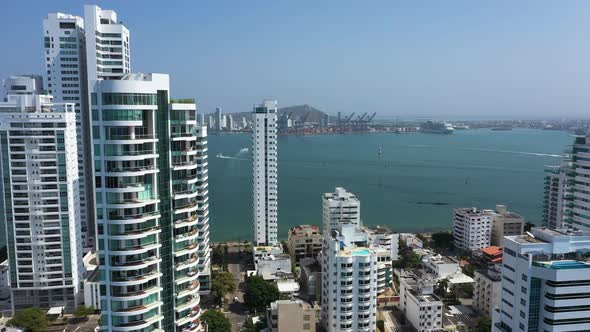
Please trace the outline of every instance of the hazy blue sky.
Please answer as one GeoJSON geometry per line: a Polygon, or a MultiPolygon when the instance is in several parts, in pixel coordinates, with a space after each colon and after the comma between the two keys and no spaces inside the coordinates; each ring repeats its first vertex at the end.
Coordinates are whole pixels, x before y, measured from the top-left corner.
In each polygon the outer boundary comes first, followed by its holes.
{"type": "MultiPolygon", "coordinates": [[[[277,98],[281,106],[308,103],[328,112],[377,111],[381,116],[482,117],[526,116],[590,116],[590,1],[373,1],[96,1],[100,7],[116,10],[131,32],[132,71],[170,73],[172,82],[172,95],[176,97],[196,97],[202,109],[209,112],[218,104],[226,111],[249,111],[252,104],[266,97],[277,98]]],[[[45,1],[0,1],[2,48],[0,52],[0,78],[15,73],[41,73],[43,69],[42,42],[42,20],[47,12],[59,11],[83,15],[83,2],[55,0],[45,1]]]]}

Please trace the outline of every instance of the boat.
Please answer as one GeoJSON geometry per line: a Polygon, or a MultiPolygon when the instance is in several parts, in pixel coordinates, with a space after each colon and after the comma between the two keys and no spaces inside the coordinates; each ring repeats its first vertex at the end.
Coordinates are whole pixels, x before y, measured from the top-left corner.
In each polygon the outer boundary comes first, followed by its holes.
{"type": "Polygon", "coordinates": [[[379,146],[378,153],[379,156],[383,155],[382,154],[382,148],[383,147],[379,146]]]}
{"type": "Polygon", "coordinates": [[[467,125],[462,125],[462,124],[460,125],[453,125],[453,128],[456,130],[467,130],[471,128],[467,125]]]}
{"type": "Polygon", "coordinates": [[[423,133],[440,134],[451,134],[454,132],[454,128],[449,124],[441,122],[428,121],[426,122],[421,124],[420,127],[419,131],[423,133]]]}
{"type": "Polygon", "coordinates": [[[500,126],[491,128],[492,131],[509,131],[513,129],[511,126],[507,125],[504,125],[500,126]]]}

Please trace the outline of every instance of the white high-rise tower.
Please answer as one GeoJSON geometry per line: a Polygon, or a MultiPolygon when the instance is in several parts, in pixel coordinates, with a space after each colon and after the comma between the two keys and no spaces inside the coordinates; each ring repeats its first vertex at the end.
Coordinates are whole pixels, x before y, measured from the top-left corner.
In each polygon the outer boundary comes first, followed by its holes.
{"type": "Polygon", "coordinates": [[[253,159],[253,206],[254,220],[253,241],[254,245],[273,245],[277,243],[277,132],[276,128],[277,116],[277,100],[265,100],[262,104],[254,106],[253,117],[253,143],[252,147],[253,159]]]}
{"type": "Polygon", "coordinates": [[[73,103],[53,104],[50,95],[38,94],[39,77],[16,76],[6,80],[5,86],[8,93],[4,102],[0,102],[0,189],[0,217],[5,228],[2,233],[6,234],[7,240],[12,310],[17,311],[31,307],[49,308],[59,306],[71,313],[81,301],[81,281],[83,274],[76,134],[76,120],[73,103]]]}
{"type": "Polygon", "coordinates": [[[86,41],[86,49],[88,68],[88,80],[105,79],[118,79],[122,77],[131,70],[130,59],[129,31],[124,24],[117,21],[117,13],[112,10],[105,10],[95,5],[85,5],[84,10],[86,41]]]}
{"type": "Polygon", "coordinates": [[[82,231],[82,239],[85,246],[94,246],[95,230],[94,225],[92,193],[92,184],[93,179],[91,171],[84,171],[91,169],[89,149],[85,148],[89,144],[90,136],[89,123],[86,66],[86,41],[84,31],[84,21],[81,17],[62,13],[49,13],[43,21],[44,47],[44,58],[46,69],[44,76],[45,90],[53,96],[53,102],[60,103],[75,103],[78,152],[78,159],[80,206],[80,215],[82,231]]]}

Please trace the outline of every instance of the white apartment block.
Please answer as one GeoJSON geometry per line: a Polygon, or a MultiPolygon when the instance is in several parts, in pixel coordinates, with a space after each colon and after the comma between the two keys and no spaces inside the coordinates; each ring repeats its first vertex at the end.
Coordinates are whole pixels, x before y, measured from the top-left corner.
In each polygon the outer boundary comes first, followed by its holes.
{"type": "Polygon", "coordinates": [[[1,177],[0,216],[7,240],[12,306],[13,312],[34,306],[46,309],[57,306],[62,306],[71,313],[82,300],[81,280],[84,276],[84,267],[82,261],[82,242],[80,218],[80,199],[79,194],[75,107],[73,103],[52,104],[52,96],[35,94],[36,78],[14,77],[6,80],[7,96],[0,104],[0,169],[1,177]]]}
{"type": "Polygon", "coordinates": [[[94,168],[96,179],[96,209],[100,265],[100,284],[104,291],[101,295],[103,331],[197,331],[202,329],[200,322],[200,291],[209,284],[209,267],[207,165],[206,130],[196,124],[196,106],[192,104],[169,104],[169,77],[163,74],[127,74],[119,80],[97,80],[91,82],[94,168]]]}
{"type": "Polygon", "coordinates": [[[422,265],[425,271],[434,275],[437,280],[445,279],[461,271],[458,261],[448,257],[438,254],[436,255],[427,255],[422,258],[422,265]]]}
{"type": "Polygon", "coordinates": [[[489,317],[492,317],[492,314],[495,307],[500,305],[502,289],[501,284],[501,265],[499,264],[489,266],[487,270],[476,270],[474,273],[474,288],[472,300],[473,300],[473,307],[480,312],[489,317]]]}
{"type": "Polygon", "coordinates": [[[328,331],[376,331],[377,285],[378,264],[376,252],[369,245],[366,233],[362,232],[357,225],[343,221],[331,234],[325,234],[324,239],[322,255],[322,320],[324,328],[328,331]]]}
{"type": "Polygon", "coordinates": [[[400,277],[400,310],[404,313],[406,318],[418,332],[436,332],[443,331],[442,325],[443,305],[442,301],[433,292],[433,288],[437,278],[428,274],[423,274],[418,271],[410,271],[402,270],[400,277]]]}
{"type": "Polygon", "coordinates": [[[505,238],[502,272],[502,289],[500,307],[493,312],[492,332],[509,331],[590,331],[590,317],[587,312],[590,305],[590,263],[588,263],[588,253],[590,249],[590,233],[578,231],[553,230],[546,228],[533,228],[529,234],[505,238]]]}
{"type": "Polygon", "coordinates": [[[92,200],[92,184],[93,178],[90,173],[84,170],[92,166],[87,162],[91,159],[87,148],[89,141],[89,122],[86,65],[86,40],[84,32],[84,21],[81,17],[62,13],[49,13],[43,21],[44,47],[44,60],[46,68],[44,75],[45,90],[52,95],[55,102],[75,103],[78,150],[79,183],[80,203],[81,210],[80,215],[84,245],[90,247],[95,246],[95,233],[92,200]]]}
{"type": "Polygon", "coordinates": [[[458,248],[470,251],[479,250],[490,246],[491,236],[491,227],[494,214],[494,210],[479,210],[476,208],[460,208],[454,209],[453,228],[454,245],[458,248]]]}
{"type": "Polygon", "coordinates": [[[264,245],[273,245],[277,243],[277,158],[277,130],[276,126],[277,118],[277,102],[274,100],[265,100],[262,104],[254,106],[253,117],[252,149],[253,159],[253,213],[254,217],[253,242],[255,246],[264,245]]]}
{"type": "Polygon", "coordinates": [[[84,16],[86,37],[87,73],[89,81],[99,79],[119,79],[131,71],[130,44],[129,31],[126,26],[117,20],[117,13],[112,10],[105,10],[95,5],[84,5],[84,16]]]}
{"type": "Polygon", "coordinates": [[[323,216],[323,234],[330,234],[332,230],[336,229],[342,221],[348,221],[361,227],[360,212],[360,202],[355,195],[347,191],[343,188],[337,187],[334,193],[325,193],[322,198],[323,216]]]}

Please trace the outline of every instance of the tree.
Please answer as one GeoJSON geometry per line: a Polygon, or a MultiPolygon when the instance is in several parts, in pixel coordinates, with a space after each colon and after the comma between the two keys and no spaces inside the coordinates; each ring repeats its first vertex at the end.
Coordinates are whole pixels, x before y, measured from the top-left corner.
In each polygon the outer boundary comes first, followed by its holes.
{"type": "Polygon", "coordinates": [[[213,247],[213,249],[211,255],[212,263],[215,264],[221,265],[223,261],[223,248],[222,250],[221,245],[218,244],[217,246],[213,247]]]}
{"type": "Polygon", "coordinates": [[[215,271],[212,273],[211,284],[211,296],[214,303],[221,305],[224,297],[229,293],[233,293],[236,288],[235,282],[233,276],[230,272],[221,272],[215,271]]]}
{"type": "Polygon", "coordinates": [[[476,327],[476,331],[479,332],[487,332],[491,331],[491,320],[490,318],[486,316],[482,316],[479,320],[477,325],[476,327]]]}
{"type": "Polygon", "coordinates": [[[95,309],[91,306],[84,306],[82,305],[77,308],[74,314],[74,316],[79,317],[85,317],[89,315],[91,315],[95,313],[95,309]]]}
{"type": "Polygon", "coordinates": [[[203,314],[201,316],[201,320],[207,324],[207,332],[226,332],[231,331],[231,324],[229,320],[225,316],[225,315],[218,311],[212,310],[208,310],[203,314]]]}
{"type": "Polygon", "coordinates": [[[273,284],[266,282],[262,277],[258,276],[250,276],[246,281],[246,290],[244,294],[244,301],[247,306],[251,309],[259,309],[264,310],[270,303],[275,301],[279,299],[280,295],[277,287],[273,284]]]}
{"type": "Polygon", "coordinates": [[[432,246],[436,249],[452,249],[453,247],[453,239],[454,239],[452,234],[448,232],[435,232],[437,233],[433,233],[431,237],[432,241],[432,246]]]}
{"type": "Polygon", "coordinates": [[[44,311],[39,308],[31,307],[18,312],[14,318],[10,319],[7,323],[8,326],[17,327],[23,328],[26,332],[45,332],[49,323],[44,311]]]}

